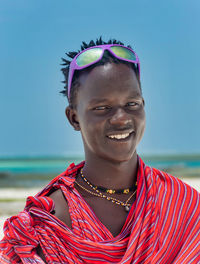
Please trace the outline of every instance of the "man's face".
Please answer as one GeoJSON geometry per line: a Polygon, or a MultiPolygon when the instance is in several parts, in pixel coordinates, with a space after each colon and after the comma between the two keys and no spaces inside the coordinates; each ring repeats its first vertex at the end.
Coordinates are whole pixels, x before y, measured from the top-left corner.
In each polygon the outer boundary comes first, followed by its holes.
{"type": "Polygon", "coordinates": [[[144,103],[137,79],[133,69],[122,63],[107,63],[107,64],[95,67],[89,73],[85,73],[80,76],[79,81],[80,85],[77,96],[76,101],[75,117],[78,123],[83,139],[86,156],[91,155],[104,159],[119,162],[130,160],[136,152],[136,147],[141,139],[142,138],[145,126],[145,120],[144,103]]]}

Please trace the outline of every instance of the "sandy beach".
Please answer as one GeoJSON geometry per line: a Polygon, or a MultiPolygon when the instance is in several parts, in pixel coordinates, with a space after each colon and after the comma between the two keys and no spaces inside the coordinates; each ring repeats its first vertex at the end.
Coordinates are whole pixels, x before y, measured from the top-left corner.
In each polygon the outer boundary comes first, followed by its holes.
{"type": "MultiPolygon", "coordinates": [[[[39,191],[39,188],[24,189],[10,188],[5,188],[0,189],[0,239],[2,239],[3,235],[3,225],[5,220],[9,217],[13,215],[15,215],[24,208],[25,202],[26,197],[34,195],[39,191]]],[[[182,180],[200,192],[200,178],[183,178],[182,180]]]]}

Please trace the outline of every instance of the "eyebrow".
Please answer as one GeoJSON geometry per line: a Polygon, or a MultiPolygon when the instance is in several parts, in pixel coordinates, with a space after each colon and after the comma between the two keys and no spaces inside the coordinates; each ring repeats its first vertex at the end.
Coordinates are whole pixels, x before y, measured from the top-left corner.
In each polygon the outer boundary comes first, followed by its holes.
{"type": "Polygon", "coordinates": [[[140,94],[136,94],[135,96],[129,96],[128,99],[142,99],[144,97],[140,94]]]}
{"type": "MultiPolygon", "coordinates": [[[[93,99],[88,103],[92,104],[107,103],[109,100],[105,98],[99,99],[101,98],[95,98],[93,99]]],[[[132,100],[135,99],[133,100],[138,99],[142,99],[143,98],[141,94],[137,93],[136,95],[132,95],[127,97],[127,100],[132,100]]]]}
{"type": "Polygon", "coordinates": [[[96,98],[97,99],[93,99],[89,102],[92,104],[103,103],[108,101],[106,99],[102,99],[96,98]]]}
{"type": "Polygon", "coordinates": [[[128,98],[142,98],[142,94],[138,92],[135,92],[131,94],[128,98]]]}

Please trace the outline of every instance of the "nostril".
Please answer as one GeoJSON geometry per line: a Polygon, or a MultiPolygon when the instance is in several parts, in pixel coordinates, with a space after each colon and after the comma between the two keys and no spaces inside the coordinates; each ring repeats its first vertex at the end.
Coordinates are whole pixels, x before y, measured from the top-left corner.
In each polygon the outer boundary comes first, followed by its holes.
{"type": "Polygon", "coordinates": [[[131,118],[130,117],[124,110],[120,108],[121,109],[117,109],[115,113],[114,113],[110,119],[110,123],[114,125],[116,124],[125,125],[129,124],[131,122],[131,118]]]}

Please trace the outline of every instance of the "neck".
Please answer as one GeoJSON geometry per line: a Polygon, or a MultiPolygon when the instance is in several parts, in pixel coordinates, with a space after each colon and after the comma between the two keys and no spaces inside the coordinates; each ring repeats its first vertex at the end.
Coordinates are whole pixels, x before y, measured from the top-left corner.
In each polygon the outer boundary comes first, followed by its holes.
{"type": "Polygon", "coordinates": [[[138,163],[137,156],[136,152],[135,152],[131,159],[128,161],[119,162],[107,160],[102,159],[101,157],[91,156],[86,155],[85,164],[83,170],[83,175],[92,183],[97,186],[102,186],[106,188],[119,189],[132,187],[135,183],[137,179],[137,169],[138,163]]]}

